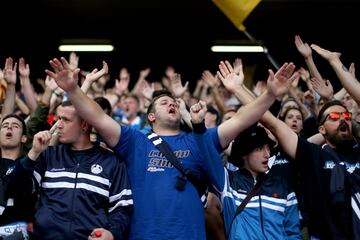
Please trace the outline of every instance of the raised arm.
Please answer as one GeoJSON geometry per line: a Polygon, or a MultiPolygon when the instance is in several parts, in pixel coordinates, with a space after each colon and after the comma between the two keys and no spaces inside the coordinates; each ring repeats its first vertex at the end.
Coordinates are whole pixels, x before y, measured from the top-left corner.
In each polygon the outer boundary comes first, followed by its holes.
{"type": "Polygon", "coordinates": [[[216,104],[218,108],[222,115],[225,111],[225,104],[221,96],[220,95],[219,89],[220,85],[219,79],[215,76],[208,70],[204,70],[202,74],[202,78],[208,85],[212,94],[216,104]]]}
{"type": "Polygon", "coordinates": [[[311,76],[315,77],[320,80],[324,80],[323,79],[315,64],[313,60],[312,53],[312,51],[310,47],[306,42],[304,43],[299,35],[296,35],[295,38],[295,44],[298,51],[304,58],[306,64],[310,72],[311,76]]]}
{"type": "Polygon", "coordinates": [[[31,83],[30,78],[30,69],[29,64],[26,64],[24,58],[20,58],[19,61],[19,77],[22,89],[25,99],[25,101],[29,108],[32,113],[36,108],[37,103],[36,101],[35,92],[31,83]]]}
{"type": "MultiPolygon", "coordinates": [[[[230,119],[226,121],[219,126],[218,131],[219,136],[221,145],[225,148],[239,133],[253,124],[258,121],[261,117],[269,108],[273,103],[277,97],[282,95],[289,90],[287,89],[291,83],[289,80],[295,69],[295,65],[292,63],[285,63],[279,70],[275,76],[272,70],[269,70],[269,77],[267,81],[267,89],[255,100],[244,106],[230,119]]],[[[230,63],[225,61],[225,63],[221,62],[219,66],[220,71],[219,75],[224,78],[236,75],[230,63]]]]}
{"type": "Polygon", "coordinates": [[[93,83],[99,79],[103,76],[108,73],[108,66],[106,62],[104,60],[103,62],[103,66],[101,70],[96,69],[96,68],[91,72],[87,74],[83,83],[81,87],[81,90],[85,93],[87,94],[92,84],[93,83]]]}
{"type": "Polygon", "coordinates": [[[59,87],[66,91],[72,103],[76,109],[78,114],[82,118],[96,129],[98,133],[102,136],[104,140],[110,147],[114,147],[118,143],[120,136],[121,131],[118,123],[105,113],[98,104],[88,97],[80,88],[77,83],[78,79],[78,74],[80,69],[71,70],[71,69],[66,59],[63,56],[60,60],[56,59],[50,60],[50,64],[54,71],[46,70],[46,72],[49,76],[55,80],[59,87]]]}
{"type": "MultiPolygon", "coordinates": [[[[278,140],[284,149],[289,155],[294,154],[290,156],[295,156],[297,140],[298,140],[297,136],[285,123],[278,119],[274,116],[268,111],[261,117],[260,121],[268,128],[269,128],[278,140]]],[[[256,98],[254,94],[242,84],[243,80],[242,68],[238,75],[227,75],[225,78],[223,74],[218,73],[221,80],[226,88],[233,93],[241,102],[247,106],[250,106],[253,101],[254,103],[256,98]]],[[[286,65],[284,64],[275,75],[282,74],[283,69],[286,65]]],[[[285,75],[289,80],[287,81],[291,81],[290,75],[285,75]]],[[[223,69],[225,67],[225,63],[221,63],[223,69]]]]}
{"type": "Polygon", "coordinates": [[[6,59],[5,64],[4,71],[3,69],[4,78],[7,83],[6,96],[3,108],[1,113],[1,117],[3,117],[9,114],[13,113],[15,104],[16,91],[15,87],[16,83],[16,69],[17,63],[13,64],[13,59],[9,57],[9,58],[6,59]]]}
{"type": "Polygon", "coordinates": [[[344,66],[340,59],[340,53],[334,52],[329,51],[318,46],[319,45],[312,44],[311,47],[313,49],[320,55],[329,62],[331,66],[334,70],[341,83],[346,90],[354,99],[359,105],[360,103],[360,84],[350,71],[344,66]]]}

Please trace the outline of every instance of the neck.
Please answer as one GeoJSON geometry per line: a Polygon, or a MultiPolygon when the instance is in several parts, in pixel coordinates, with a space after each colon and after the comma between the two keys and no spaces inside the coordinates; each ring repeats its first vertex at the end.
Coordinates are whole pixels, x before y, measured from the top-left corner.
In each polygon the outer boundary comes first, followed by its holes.
{"type": "Polygon", "coordinates": [[[137,115],[131,115],[127,117],[128,122],[131,123],[136,119],[137,115]]]}
{"type": "Polygon", "coordinates": [[[5,149],[1,148],[1,157],[4,158],[10,159],[12,160],[16,160],[20,155],[21,149],[19,148],[9,149],[5,149]]]}
{"type": "Polygon", "coordinates": [[[174,136],[179,134],[180,132],[181,131],[177,128],[162,128],[158,126],[154,125],[153,126],[153,131],[160,136],[174,136]]]}
{"type": "Polygon", "coordinates": [[[94,146],[93,145],[91,141],[90,140],[90,136],[87,137],[83,136],[84,137],[79,137],[78,141],[77,141],[71,145],[71,149],[74,150],[84,150],[89,149],[94,146]]]}
{"type": "Polygon", "coordinates": [[[331,148],[336,149],[336,146],[331,143],[330,141],[326,140],[325,143],[331,147],[331,148]]]}

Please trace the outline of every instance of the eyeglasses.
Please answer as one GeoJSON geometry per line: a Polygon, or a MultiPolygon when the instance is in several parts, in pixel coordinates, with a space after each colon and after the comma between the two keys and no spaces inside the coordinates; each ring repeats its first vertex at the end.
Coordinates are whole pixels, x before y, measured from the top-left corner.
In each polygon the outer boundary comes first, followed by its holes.
{"type": "Polygon", "coordinates": [[[352,116],[352,113],[350,112],[331,112],[329,113],[323,117],[322,121],[319,123],[322,124],[327,120],[336,121],[340,119],[341,117],[341,116],[346,120],[348,121],[351,120],[352,116]]]}

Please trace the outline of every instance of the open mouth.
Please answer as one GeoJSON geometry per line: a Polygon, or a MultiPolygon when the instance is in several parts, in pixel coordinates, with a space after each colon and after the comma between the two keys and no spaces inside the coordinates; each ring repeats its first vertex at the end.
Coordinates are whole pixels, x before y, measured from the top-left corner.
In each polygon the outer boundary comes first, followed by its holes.
{"type": "Polygon", "coordinates": [[[349,131],[349,126],[345,123],[341,123],[339,127],[338,126],[338,131],[342,133],[345,133],[349,131]]]}
{"type": "Polygon", "coordinates": [[[11,132],[7,132],[6,135],[6,137],[11,138],[12,137],[12,133],[11,132]]]}
{"type": "Polygon", "coordinates": [[[174,108],[170,108],[169,113],[170,114],[175,114],[176,112],[174,108]]]}

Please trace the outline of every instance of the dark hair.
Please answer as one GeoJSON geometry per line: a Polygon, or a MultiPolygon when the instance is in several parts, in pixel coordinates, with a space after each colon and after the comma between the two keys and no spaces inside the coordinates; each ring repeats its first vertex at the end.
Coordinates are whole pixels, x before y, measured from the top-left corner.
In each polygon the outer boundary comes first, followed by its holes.
{"type": "Polygon", "coordinates": [[[140,100],[138,96],[135,94],[129,93],[131,94],[127,94],[126,97],[127,98],[131,98],[135,99],[135,101],[139,104],[140,104],[140,100]]]}
{"type": "Polygon", "coordinates": [[[275,146],[275,142],[271,139],[270,138],[264,128],[255,124],[254,124],[239,134],[234,140],[232,144],[231,150],[231,154],[230,159],[235,162],[240,160],[243,156],[247,155],[252,152],[255,148],[260,147],[266,144],[268,144],[271,148],[275,146]]]}
{"type": "Polygon", "coordinates": [[[298,107],[299,107],[299,105],[296,101],[295,98],[291,97],[286,98],[285,100],[281,101],[281,110],[283,110],[284,105],[289,102],[295,102],[298,107]]]}
{"type": "Polygon", "coordinates": [[[99,105],[106,113],[106,110],[109,110],[110,115],[112,112],[112,108],[110,103],[109,100],[108,100],[104,97],[100,97],[102,96],[94,98],[94,101],[99,104],[99,105]]]}
{"type": "Polygon", "coordinates": [[[212,114],[216,115],[216,125],[218,126],[221,122],[222,119],[221,118],[219,111],[214,108],[213,106],[209,105],[207,105],[207,112],[211,113],[212,114]]]}
{"type": "Polygon", "coordinates": [[[61,104],[62,107],[73,106],[72,102],[69,100],[65,100],[67,101],[63,101],[61,104]]]}
{"type": "Polygon", "coordinates": [[[5,120],[9,118],[14,118],[21,122],[23,131],[22,130],[22,135],[27,135],[27,131],[25,122],[23,118],[15,114],[9,114],[5,116],[1,121],[1,123],[5,120]]]}
{"type": "Polygon", "coordinates": [[[340,101],[338,100],[334,100],[326,102],[322,108],[320,109],[317,120],[318,124],[321,125],[323,123],[324,119],[325,116],[323,116],[325,111],[330,107],[333,106],[340,106],[346,109],[347,110],[346,106],[340,101]]]}
{"type": "Polygon", "coordinates": [[[154,103],[160,98],[164,96],[167,96],[171,98],[175,99],[173,95],[172,96],[171,92],[165,89],[160,90],[154,91],[153,96],[153,98],[150,103],[147,110],[147,115],[152,112],[154,112],[154,103]]]}
{"type": "Polygon", "coordinates": [[[299,111],[302,117],[302,121],[304,122],[304,116],[301,110],[297,107],[289,107],[291,108],[287,108],[282,115],[279,115],[279,119],[283,121],[285,121],[285,119],[287,115],[290,110],[295,110],[299,111]]]}

